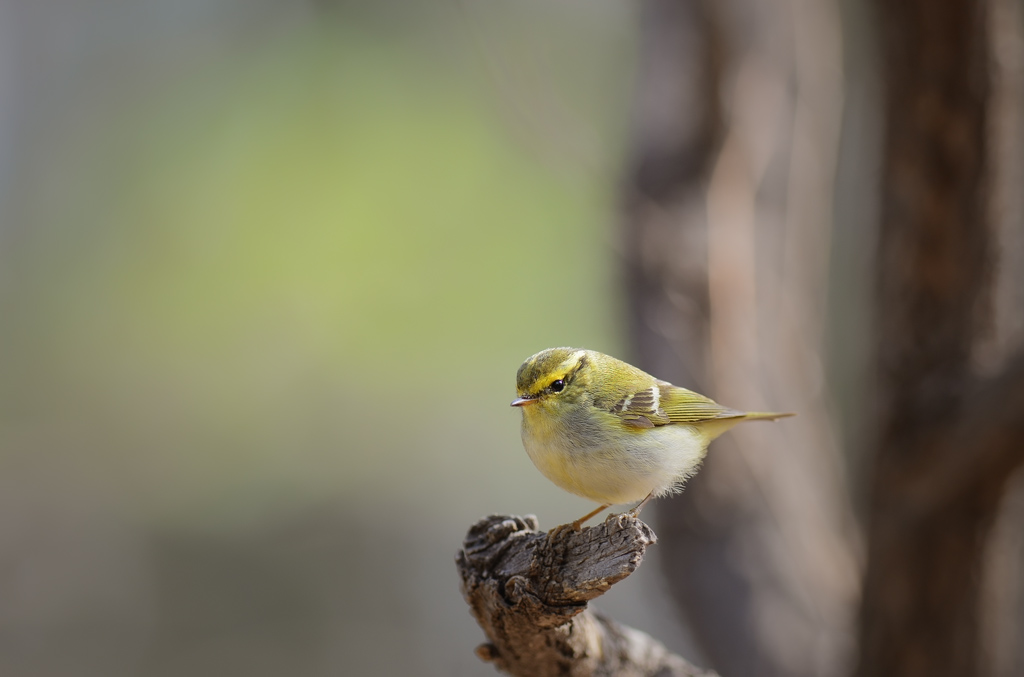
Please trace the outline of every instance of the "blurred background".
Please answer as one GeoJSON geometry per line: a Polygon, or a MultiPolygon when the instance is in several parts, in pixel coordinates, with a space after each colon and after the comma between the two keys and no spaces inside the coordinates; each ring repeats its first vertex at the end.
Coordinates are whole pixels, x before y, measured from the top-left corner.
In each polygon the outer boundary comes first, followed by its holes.
{"type": "MultiPolygon", "coordinates": [[[[571,344],[618,355],[739,408],[801,411],[801,425],[756,430],[722,446],[721,461],[744,479],[741,493],[774,505],[764,523],[748,525],[760,547],[726,542],[721,567],[741,572],[746,585],[722,592],[758,602],[738,636],[766,649],[728,671],[728,651],[674,610],[687,599],[672,583],[679,552],[662,567],[649,563],[598,601],[597,607],[723,674],[845,674],[850,668],[863,548],[856,523],[865,499],[866,381],[880,117],[870,14],[858,2],[731,1],[714,20],[698,15],[691,38],[668,43],[701,51],[715,76],[714,94],[698,98],[662,79],[666,23],[652,5],[611,0],[305,0],[3,0],[0,4],[0,675],[490,675],[472,651],[484,639],[459,594],[453,558],[469,525],[486,513],[536,513],[544,529],[574,519],[594,507],[553,487],[532,467],[519,441],[519,414],[508,407],[521,360],[546,347],[571,344]],[[651,149],[678,125],[710,144],[689,192],[665,191],[663,164],[695,150],[681,147],[651,160],[651,149]],[[699,267],[713,268],[700,294],[687,294],[699,267]],[[676,225],[700,221],[707,231],[676,233],[676,225]],[[643,292],[661,277],[659,297],[643,292]]],[[[710,509],[673,510],[666,501],[651,520],[706,536],[728,521],[710,509]]],[[[710,472],[694,501],[737,492],[710,472]]],[[[1019,298],[1007,291],[1003,320],[1019,328],[1019,298]]],[[[1017,33],[1004,42],[1018,76],[1017,33]]]]}
{"type": "MultiPolygon", "coordinates": [[[[0,675],[493,674],[472,652],[482,637],[459,593],[453,557],[472,521],[492,512],[538,513],[546,528],[573,519],[592,507],[550,485],[531,465],[519,441],[519,412],[509,408],[518,364],[539,349],[568,343],[621,354],[612,241],[614,190],[625,133],[636,36],[632,9],[622,2],[306,2],[35,0],[0,6],[0,675]]],[[[639,579],[614,592],[638,622],[659,604],[639,579]]]]}

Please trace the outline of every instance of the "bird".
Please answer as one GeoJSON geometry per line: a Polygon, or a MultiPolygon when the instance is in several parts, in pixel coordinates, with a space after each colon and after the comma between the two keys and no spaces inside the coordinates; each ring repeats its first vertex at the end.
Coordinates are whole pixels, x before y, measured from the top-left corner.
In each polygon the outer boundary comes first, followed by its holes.
{"type": "Polygon", "coordinates": [[[635,518],[650,500],[681,491],[686,480],[697,472],[710,442],[740,422],[756,420],[778,420],[794,413],[746,412],[726,407],[698,393],[657,378],[621,360],[593,350],[557,346],[537,353],[524,361],[516,374],[517,397],[510,404],[522,411],[521,437],[527,454],[543,475],[562,489],[601,505],[571,524],[577,532],[585,522],[610,506],[639,502],[629,513],[635,518]]]}

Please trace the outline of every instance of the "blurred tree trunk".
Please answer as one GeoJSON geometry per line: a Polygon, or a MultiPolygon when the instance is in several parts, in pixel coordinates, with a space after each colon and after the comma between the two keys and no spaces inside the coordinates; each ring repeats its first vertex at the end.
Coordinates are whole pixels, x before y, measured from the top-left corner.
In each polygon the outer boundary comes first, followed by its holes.
{"type": "Polygon", "coordinates": [[[728,405],[748,409],[783,408],[801,412],[798,424],[740,428],[714,444],[704,468],[681,496],[658,504],[659,553],[672,591],[710,663],[724,675],[814,675],[839,673],[851,660],[853,618],[859,575],[854,522],[844,498],[836,438],[827,414],[822,364],[833,184],[841,114],[841,42],[836,4],[829,2],[777,1],[647,0],[642,5],[642,50],[630,163],[624,189],[622,251],[633,357],[642,368],[679,384],[701,390],[728,405]]]}
{"type": "MultiPolygon", "coordinates": [[[[990,113],[992,197],[990,210],[999,246],[993,301],[993,332],[977,356],[983,367],[997,370],[1017,345],[1024,345],[1024,191],[1020,190],[1024,182],[1024,8],[1019,0],[992,0],[989,17],[992,45],[993,88],[990,113]]],[[[983,576],[983,621],[981,626],[984,673],[990,677],[1018,677],[1024,674],[1024,564],[1024,472],[1018,470],[1010,485],[989,544],[983,576]]]]}
{"type": "Polygon", "coordinates": [[[980,669],[981,574],[986,542],[1011,475],[1024,459],[1024,351],[1004,360],[985,377],[975,373],[983,337],[991,330],[996,234],[991,224],[988,183],[990,143],[990,53],[986,3],[976,0],[953,0],[943,3],[914,0],[898,3],[878,2],[886,96],[881,231],[879,245],[878,341],[880,426],[869,521],[869,557],[864,589],[860,675],[975,675],[980,669]]]}
{"type": "MultiPolygon", "coordinates": [[[[643,42],[631,161],[625,186],[622,249],[634,359],[648,370],[738,408],[793,408],[802,414],[792,425],[742,427],[714,444],[703,469],[681,497],[659,504],[660,549],[669,585],[711,664],[724,675],[811,675],[844,673],[853,657],[849,615],[858,598],[858,535],[849,511],[822,379],[827,301],[849,316],[859,291],[839,288],[827,298],[832,210],[844,71],[837,5],[831,2],[726,0],[647,0],[642,4],[643,42]]],[[[1019,674],[1020,595],[1000,600],[1021,585],[1021,500],[1008,500],[995,541],[989,537],[1014,472],[1024,463],[1023,240],[1021,113],[1024,108],[1019,61],[1021,8],[1011,0],[952,0],[946,3],[877,3],[885,102],[874,336],[879,378],[872,402],[878,423],[868,509],[870,558],[864,580],[859,671],[863,675],[970,675],[981,671],[980,622],[984,616],[998,674],[1019,674]],[[993,72],[1002,88],[990,102],[993,72]],[[1002,51],[993,59],[990,31],[1002,51]]]]}

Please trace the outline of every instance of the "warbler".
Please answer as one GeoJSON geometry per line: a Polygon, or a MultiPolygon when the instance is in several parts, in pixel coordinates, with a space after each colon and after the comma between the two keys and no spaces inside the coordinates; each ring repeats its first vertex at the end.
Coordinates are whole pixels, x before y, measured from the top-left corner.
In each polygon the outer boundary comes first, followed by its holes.
{"type": "Polygon", "coordinates": [[[640,501],[629,513],[636,517],[649,500],[680,491],[686,480],[696,472],[711,441],[740,422],[752,420],[771,420],[794,415],[790,413],[744,412],[727,408],[702,395],[654,377],[616,358],[591,350],[561,347],[544,350],[525,360],[516,375],[517,398],[510,403],[522,411],[522,441],[529,456],[541,473],[564,490],[599,503],[600,507],[571,524],[577,531],[584,522],[612,505],[640,501]]]}

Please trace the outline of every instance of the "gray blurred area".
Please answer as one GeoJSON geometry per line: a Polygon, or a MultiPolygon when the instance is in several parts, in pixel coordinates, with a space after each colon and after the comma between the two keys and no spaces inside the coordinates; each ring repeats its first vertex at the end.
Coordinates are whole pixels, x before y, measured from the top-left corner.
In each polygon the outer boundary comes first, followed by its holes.
{"type": "MultiPolygon", "coordinates": [[[[617,298],[611,249],[614,189],[625,132],[634,59],[635,24],[629,5],[616,2],[241,2],[234,0],[7,0],[0,4],[0,675],[493,675],[472,653],[482,638],[459,595],[453,559],[464,532],[478,517],[492,512],[538,513],[543,527],[574,519],[591,506],[552,487],[531,466],[519,443],[517,413],[508,409],[516,366],[533,351],[566,342],[619,353],[623,336],[612,314],[617,298]]],[[[646,566],[597,605],[699,660],[671,616],[655,566],[646,566]]]]}
{"type": "MultiPolygon", "coordinates": [[[[788,0],[557,0],[0,0],[0,677],[368,675],[492,675],[472,651],[484,638],[461,598],[453,559],[469,526],[485,514],[536,514],[543,529],[577,519],[595,506],[555,488],[533,468],[519,441],[519,412],[509,408],[518,364],[542,348],[568,344],[614,354],[738,409],[799,412],[776,426],[745,426],[714,443],[707,463],[680,498],[658,501],[643,514],[662,538],[638,571],[597,601],[597,608],[723,675],[843,675],[856,670],[858,623],[877,411],[875,333],[885,118],[878,3],[788,0]]],[[[995,374],[1022,336],[1024,21],[1020,2],[996,0],[983,6],[991,39],[991,220],[999,250],[991,281],[991,322],[974,347],[972,370],[995,374]]],[[[1024,486],[1018,472],[985,553],[982,629],[987,675],[1020,675],[1024,486]]]]}

